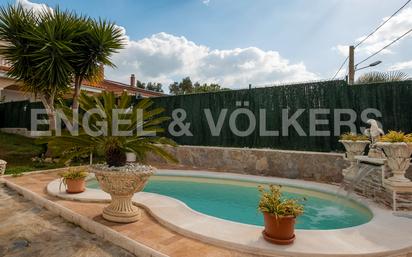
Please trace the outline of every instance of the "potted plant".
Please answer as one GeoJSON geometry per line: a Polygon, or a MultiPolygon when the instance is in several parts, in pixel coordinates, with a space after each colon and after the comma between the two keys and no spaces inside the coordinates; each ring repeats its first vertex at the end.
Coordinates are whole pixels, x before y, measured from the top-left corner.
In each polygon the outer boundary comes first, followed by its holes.
{"type": "Polygon", "coordinates": [[[298,216],[303,214],[304,208],[299,199],[287,199],[282,196],[281,186],[269,185],[269,189],[265,189],[262,185],[258,189],[261,194],[259,203],[258,210],[263,213],[265,228],[262,233],[265,240],[272,243],[284,245],[293,243],[295,239],[294,229],[295,227],[295,221],[298,216]]]}
{"type": "Polygon", "coordinates": [[[377,144],[377,147],[381,148],[387,158],[387,163],[393,175],[386,180],[386,182],[394,186],[411,185],[411,181],[405,177],[405,173],[408,168],[410,164],[411,157],[412,151],[412,134],[406,134],[400,131],[389,131],[389,133],[382,136],[377,144]]]}
{"type": "Polygon", "coordinates": [[[347,178],[351,179],[355,177],[356,176],[356,172],[355,167],[356,161],[355,156],[363,155],[366,147],[370,142],[367,136],[365,135],[360,135],[352,133],[345,133],[340,136],[340,138],[339,142],[343,144],[345,148],[346,152],[345,157],[346,155],[346,159],[350,162],[350,166],[348,168],[344,169],[343,170],[343,175],[347,178]]]}
{"type": "Polygon", "coordinates": [[[85,179],[88,175],[88,173],[85,168],[71,168],[67,170],[67,171],[60,174],[61,180],[61,184],[64,184],[66,188],[66,192],[72,194],[80,193],[84,191],[85,191],[85,179]]]}
{"type": "MultiPolygon", "coordinates": [[[[86,116],[89,121],[84,124],[79,122],[80,132],[76,135],[55,136],[48,139],[48,145],[55,153],[60,154],[61,162],[89,153],[103,156],[106,162],[90,166],[90,171],[94,173],[101,189],[111,195],[111,203],[103,211],[103,218],[111,221],[125,223],[137,221],[141,215],[140,209],[132,203],[132,196],[143,189],[148,179],[154,173],[154,168],[143,164],[147,154],[152,153],[170,161],[177,161],[174,157],[165,150],[162,145],[177,146],[172,140],[157,135],[165,130],[160,125],[170,118],[158,116],[165,110],[161,108],[152,108],[153,102],[149,99],[143,99],[137,104],[133,105],[131,98],[124,92],[118,100],[113,93],[104,92],[101,96],[90,96],[82,94],[79,100],[81,110],[78,115],[78,121],[83,121],[86,116]],[[126,154],[131,152],[136,155],[137,163],[126,163],[126,154]],[[119,119],[129,121],[120,123],[119,119]],[[114,117],[116,112],[119,117],[114,117]],[[92,109],[93,114],[89,115],[92,109]]],[[[64,113],[70,117],[71,110],[64,107],[64,113]]]]}

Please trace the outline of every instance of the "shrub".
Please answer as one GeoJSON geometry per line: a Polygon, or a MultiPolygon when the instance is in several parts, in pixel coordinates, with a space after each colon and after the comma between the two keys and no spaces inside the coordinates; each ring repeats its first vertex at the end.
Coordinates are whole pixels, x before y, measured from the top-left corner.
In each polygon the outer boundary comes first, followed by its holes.
{"type": "Polygon", "coordinates": [[[88,173],[85,168],[71,168],[66,171],[58,175],[64,180],[71,179],[82,179],[87,177],[88,175],[88,173]]]}
{"type": "Polygon", "coordinates": [[[292,216],[296,217],[304,213],[304,208],[301,202],[303,200],[293,199],[287,199],[282,196],[281,186],[273,185],[269,185],[269,189],[267,189],[263,186],[259,186],[258,189],[261,194],[260,201],[259,200],[258,210],[263,213],[267,213],[283,217],[288,216],[292,216]]]}
{"type": "MultiPolygon", "coordinates": [[[[160,137],[159,134],[164,132],[164,128],[160,125],[171,118],[164,116],[160,116],[165,110],[159,107],[153,107],[153,101],[148,98],[140,100],[137,104],[133,104],[132,97],[125,92],[117,100],[114,92],[104,92],[99,96],[92,96],[82,93],[79,100],[81,111],[77,120],[80,128],[79,135],[72,135],[67,131],[61,136],[55,136],[38,140],[39,143],[47,142],[49,148],[56,156],[59,155],[61,163],[64,163],[73,159],[92,153],[105,157],[105,160],[108,166],[122,166],[126,164],[126,152],[135,152],[138,162],[144,162],[148,154],[151,153],[169,161],[177,162],[176,158],[164,149],[163,150],[162,145],[177,146],[173,140],[164,137],[160,137]],[[112,111],[115,109],[127,111],[122,116],[123,119],[130,119],[130,124],[123,124],[119,127],[119,131],[133,131],[132,135],[124,136],[118,135],[111,129],[113,125],[117,125],[112,117],[112,111]],[[86,132],[88,130],[99,131],[100,124],[108,124],[108,128],[107,135],[94,136],[86,132]],[[103,115],[92,115],[89,123],[82,123],[84,113],[94,109],[103,115]],[[87,124],[89,129],[83,128],[87,124]],[[154,131],[155,135],[151,135],[154,131]]],[[[69,120],[73,120],[73,113],[71,109],[66,106],[62,106],[62,110],[69,118],[69,120]]]]}
{"type": "Polygon", "coordinates": [[[404,132],[400,131],[388,131],[390,132],[386,134],[381,137],[380,137],[379,141],[383,142],[387,142],[394,143],[399,142],[412,143],[412,134],[405,134],[404,132]]]}
{"type": "Polygon", "coordinates": [[[348,132],[341,135],[340,138],[341,140],[356,141],[364,141],[369,140],[367,136],[365,135],[348,132]]]}

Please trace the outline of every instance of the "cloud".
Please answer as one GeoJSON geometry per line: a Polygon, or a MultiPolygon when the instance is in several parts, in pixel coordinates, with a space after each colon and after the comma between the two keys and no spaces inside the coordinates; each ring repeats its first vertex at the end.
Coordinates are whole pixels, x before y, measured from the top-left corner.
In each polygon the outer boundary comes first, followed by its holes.
{"type": "MultiPolygon", "coordinates": [[[[357,51],[363,51],[368,54],[374,53],[400,36],[410,29],[412,26],[412,7],[403,10],[392,18],[375,33],[365,41],[357,51]]],[[[392,53],[392,49],[386,49],[381,53],[392,53]]],[[[358,43],[366,37],[364,36],[357,39],[358,43]]],[[[383,22],[390,17],[385,17],[381,20],[383,22]]],[[[411,33],[405,37],[411,37],[412,35],[411,33]]]]}
{"type": "MultiPolygon", "coordinates": [[[[392,18],[370,37],[358,47],[357,46],[356,51],[358,54],[369,55],[381,49],[409,30],[412,26],[412,7],[404,9],[392,18]]],[[[334,49],[345,56],[347,56],[348,46],[338,45],[332,49],[334,49]]],[[[383,50],[380,54],[387,54],[394,53],[395,45],[390,48],[383,50]]],[[[363,40],[366,36],[365,34],[364,36],[357,38],[355,44],[363,40]]],[[[412,37],[412,32],[403,38],[412,37]]],[[[381,24],[389,18],[390,17],[384,17],[381,24]]]]}
{"type": "Polygon", "coordinates": [[[346,68],[342,68],[337,74],[336,76],[337,80],[339,78],[345,78],[345,77],[347,74],[347,70],[346,68]]]}
{"type": "Polygon", "coordinates": [[[400,62],[396,63],[388,68],[388,70],[392,71],[395,70],[403,70],[412,69],[412,60],[410,61],[400,62]]]}
{"type": "Polygon", "coordinates": [[[206,46],[194,43],[184,37],[180,37],[162,32],[137,41],[127,39],[126,48],[113,56],[113,62],[117,65],[116,69],[106,68],[106,78],[127,82],[130,74],[134,73],[139,81],[153,81],[160,82],[166,85],[174,81],[180,81],[183,77],[190,76],[192,80],[208,83],[216,82],[226,87],[237,88],[246,86],[250,83],[258,85],[288,81],[292,82],[319,79],[318,75],[308,71],[303,63],[292,63],[275,51],[264,51],[256,47],[240,48],[225,50],[211,49],[206,46]]]}
{"type": "Polygon", "coordinates": [[[130,40],[126,33],[126,29],[122,26],[121,26],[114,24],[114,27],[118,29],[119,31],[120,29],[121,37],[123,38],[121,38],[123,41],[123,43],[127,44],[130,40]]]}
{"type": "Polygon", "coordinates": [[[345,56],[345,58],[348,54],[349,50],[349,45],[339,45],[332,47],[332,50],[337,51],[341,56],[345,56]]]}
{"type": "Polygon", "coordinates": [[[25,9],[30,9],[37,13],[43,12],[45,11],[49,11],[53,12],[53,9],[49,7],[45,4],[40,4],[31,2],[27,0],[16,0],[16,5],[20,5],[19,4],[25,9]]]}
{"type": "MultiPolygon", "coordinates": [[[[121,29],[124,36],[125,48],[111,57],[117,68],[106,68],[106,78],[128,83],[130,74],[134,73],[141,82],[151,81],[163,83],[166,87],[174,81],[179,81],[183,78],[189,76],[195,81],[203,83],[218,83],[225,87],[237,88],[246,86],[250,83],[256,86],[284,82],[293,82],[319,79],[318,75],[307,70],[303,62],[293,63],[283,57],[276,51],[264,51],[256,47],[239,48],[223,50],[213,49],[203,45],[197,44],[185,38],[162,32],[136,41],[129,38],[124,27],[116,26],[121,29]]],[[[53,10],[45,4],[39,4],[24,0],[16,0],[16,4],[20,4],[24,7],[39,12],[45,10],[53,10]]],[[[211,0],[202,0],[203,4],[208,5],[211,0]]]]}

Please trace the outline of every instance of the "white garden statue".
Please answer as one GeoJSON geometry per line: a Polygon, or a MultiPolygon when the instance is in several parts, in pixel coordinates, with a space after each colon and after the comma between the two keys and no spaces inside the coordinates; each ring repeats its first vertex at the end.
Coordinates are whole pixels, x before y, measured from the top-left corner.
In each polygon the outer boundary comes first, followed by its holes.
{"type": "Polygon", "coordinates": [[[368,157],[375,158],[384,158],[384,155],[381,150],[376,147],[376,143],[377,143],[381,135],[384,135],[384,131],[380,128],[377,121],[373,119],[370,119],[365,122],[371,125],[369,129],[365,129],[364,134],[369,137],[371,142],[368,157]]]}

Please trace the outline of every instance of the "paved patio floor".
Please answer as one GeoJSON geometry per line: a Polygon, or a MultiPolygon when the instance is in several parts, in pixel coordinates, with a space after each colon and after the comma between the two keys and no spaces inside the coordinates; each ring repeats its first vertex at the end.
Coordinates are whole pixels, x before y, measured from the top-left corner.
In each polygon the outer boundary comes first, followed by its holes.
{"type": "Polygon", "coordinates": [[[70,257],[74,256],[79,257],[132,257],[134,255],[107,241],[103,240],[95,235],[89,233],[45,209],[37,206],[20,196],[14,191],[0,184],[0,256],[9,257],[36,257],[49,256],[70,257]]]}
{"type": "MultiPolygon", "coordinates": [[[[257,255],[252,255],[214,246],[209,244],[180,235],[166,228],[160,224],[145,212],[144,213],[142,219],[138,222],[130,224],[119,224],[106,221],[101,217],[101,213],[105,204],[76,202],[63,200],[47,195],[45,191],[46,185],[51,181],[58,178],[56,171],[49,173],[43,173],[29,174],[19,177],[6,177],[6,179],[60,205],[70,209],[75,212],[87,217],[107,226],[116,231],[121,233],[134,240],[158,251],[169,256],[184,257],[193,257],[197,256],[208,257],[257,257],[257,255]]],[[[96,236],[89,233],[76,226],[66,224],[69,231],[82,231],[90,242],[96,240],[96,236]]],[[[126,251],[123,255],[110,255],[110,251],[106,250],[106,255],[95,255],[100,257],[109,256],[128,256],[126,251]]],[[[61,255],[32,255],[30,254],[26,256],[63,256],[61,255]]],[[[95,243],[98,249],[99,244],[95,243]]],[[[0,206],[0,210],[5,208],[0,206]]],[[[23,230],[30,228],[20,228],[23,230]]],[[[64,248],[59,249],[63,252],[64,248]]],[[[73,256],[82,256],[80,255],[70,255],[73,256]]],[[[95,256],[91,254],[89,256],[95,256]]]]}

